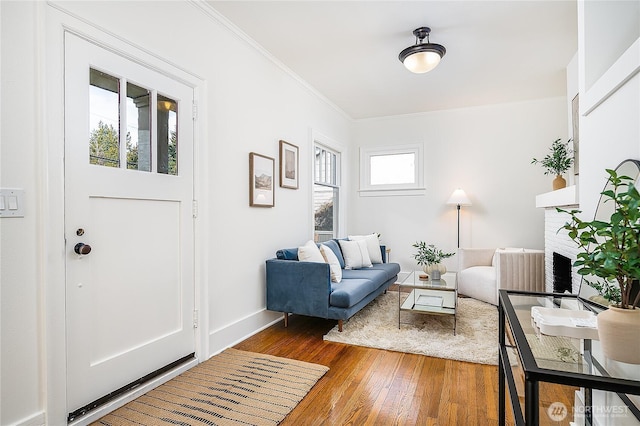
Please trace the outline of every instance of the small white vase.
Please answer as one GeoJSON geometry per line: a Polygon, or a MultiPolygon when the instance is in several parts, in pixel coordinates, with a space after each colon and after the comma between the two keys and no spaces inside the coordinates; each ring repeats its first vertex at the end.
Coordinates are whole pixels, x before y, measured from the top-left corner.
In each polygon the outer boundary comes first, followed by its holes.
{"type": "Polygon", "coordinates": [[[434,264],[425,265],[423,268],[424,272],[429,275],[430,280],[440,280],[442,274],[446,273],[447,270],[444,264],[438,263],[434,264]]]}
{"type": "Polygon", "coordinates": [[[603,352],[606,357],[621,362],[633,364],[640,364],[640,309],[624,309],[613,306],[609,306],[607,310],[603,311],[597,315],[598,333],[603,352]]]}

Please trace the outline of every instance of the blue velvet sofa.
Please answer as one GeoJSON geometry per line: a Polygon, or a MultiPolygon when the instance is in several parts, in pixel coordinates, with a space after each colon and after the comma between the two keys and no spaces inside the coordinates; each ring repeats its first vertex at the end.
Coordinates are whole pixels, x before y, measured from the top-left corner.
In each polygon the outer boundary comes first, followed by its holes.
{"type": "Polygon", "coordinates": [[[283,312],[285,325],[288,326],[288,314],[296,314],[338,320],[339,330],[342,331],[344,321],[348,319],[396,282],[400,267],[397,263],[387,263],[385,246],[380,246],[383,263],[375,263],[372,267],[357,269],[344,269],[345,263],[337,240],[331,240],[323,243],[332,249],[339,261],[342,268],[342,282],[336,283],[331,281],[329,264],[302,261],[298,260],[297,248],[277,250],[276,258],[266,260],[267,310],[283,312]]]}

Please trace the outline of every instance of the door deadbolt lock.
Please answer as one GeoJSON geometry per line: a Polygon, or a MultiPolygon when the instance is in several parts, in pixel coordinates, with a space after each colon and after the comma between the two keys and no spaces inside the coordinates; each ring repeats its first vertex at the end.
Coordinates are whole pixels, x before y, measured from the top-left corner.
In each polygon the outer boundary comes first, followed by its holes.
{"type": "Polygon", "coordinates": [[[74,252],[78,254],[79,255],[86,255],[90,253],[91,251],[91,246],[83,243],[77,243],[74,248],[74,252]]]}
{"type": "Polygon", "coordinates": [[[77,237],[78,236],[80,236],[84,235],[85,231],[83,228],[78,228],[76,232],[77,237]]]}

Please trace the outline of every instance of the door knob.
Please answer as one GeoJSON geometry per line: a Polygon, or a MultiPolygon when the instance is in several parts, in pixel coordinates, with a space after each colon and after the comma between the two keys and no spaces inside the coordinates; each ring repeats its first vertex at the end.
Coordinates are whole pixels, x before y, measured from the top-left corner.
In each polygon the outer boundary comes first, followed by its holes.
{"type": "Polygon", "coordinates": [[[90,253],[91,251],[91,246],[83,243],[77,243],[74,248],[75,253],[79,255],[86,255],[90,253]]]}

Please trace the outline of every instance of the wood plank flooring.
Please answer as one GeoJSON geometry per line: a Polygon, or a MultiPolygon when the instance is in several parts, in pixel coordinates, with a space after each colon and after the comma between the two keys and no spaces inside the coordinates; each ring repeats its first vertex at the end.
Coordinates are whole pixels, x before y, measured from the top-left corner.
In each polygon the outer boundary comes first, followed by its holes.
{"type": "Polygon", "coordinates": [[[498,393],[493,384],[497,384],[497,368],[449,361],[416,355],[371,349],[323,341],[323,337],[337,322],[299,316],[291,316],[288,329],[281,322],[248,339],[235,347],[239,349],[263,353],[326,365],[330,370],[285,420],[281,425],[348,425],[403,424],[408,425],[447,424],[486,424],[497,423],[496,403],[492,402],[488,409],[486,400],[494,401],[495,397],[485,397],[498,393]],[[467,394],[473,394],[473,401],[466,401],[467,394]],[[457,386],[464,381],[463,392],[457,386]]]}
{"type": "MultiPolygon", "coordinates": [[[[238,349],[268,354],[326,365],[330,370],[280,425],[286,426],[313,425],[494,425],[498,423],[498,386],[497,367],[360,347],[324,341],[322,337],[338,322],[295,315],[290,317],[288,329],[280,322],[234,346],[238,349]]],[[[541,400],[549,398],[562,402],[571,407],[573,399],[573,388],[541,384],[541,400]]],[[[547,421],[541,412],[541,424],[562,424],[547,421]]],[[[513,424],[513,417],[507,412],[508,424],[513,424]]]]}

